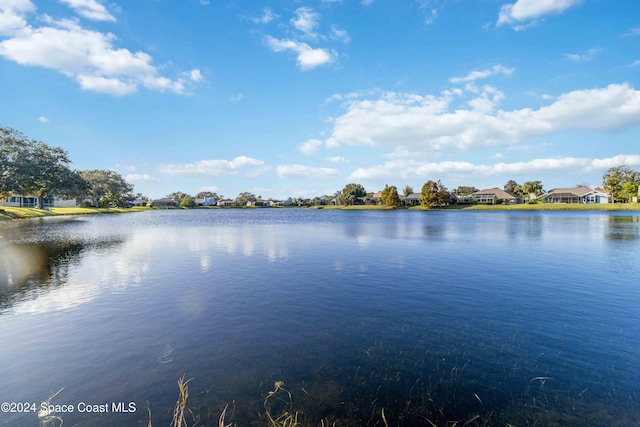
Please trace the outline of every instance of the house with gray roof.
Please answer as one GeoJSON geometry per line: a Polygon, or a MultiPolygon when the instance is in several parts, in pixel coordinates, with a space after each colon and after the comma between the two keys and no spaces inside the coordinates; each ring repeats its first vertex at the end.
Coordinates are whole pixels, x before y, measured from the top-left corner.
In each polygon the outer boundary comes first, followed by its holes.
{"type": "Polygon", "coordinates": [[[507,204],[511,204],[522,203],[521,197],[516,195],[511,194],[501,189],[497,188],[491,188],[478,191],[471,194],[471,199],[477,203],[493,204],[502,203],[507,204]]]}
{"type": "Polygon", "coordinates": [[[405,197],[400,197],[401,203],[406,206],[416,206],[420,204],[420,201],[421,193],[412,193],[405,197]]]}
{"type": "Polygon", "coordinates": [[[578,187],[576,188],[555,188],[539,198],[544,199],[545,203],[577,203],[584,204],[609,203],[610,199],[610,195],[597,189],[578,187]]]}

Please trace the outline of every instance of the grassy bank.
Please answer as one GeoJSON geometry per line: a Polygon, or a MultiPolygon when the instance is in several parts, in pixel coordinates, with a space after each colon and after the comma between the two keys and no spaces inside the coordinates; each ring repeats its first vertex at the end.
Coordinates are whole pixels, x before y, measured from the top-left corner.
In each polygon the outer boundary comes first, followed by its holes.
{"type": "MultiPolygon", "coordinates": [[[[415,206],[407,208],[401,207],[395,209],[424,210],[477,210],[500,211],[505,211],[524,210],[528,211],[571,210],[598,210],[603,211],[636,210],[640,210],[640,203],[593,204],[541,204],[490,205],[483,204],[471,205],[454,205],[432,208],[427,208],[420,206],[415,206]]],[[[313,207],[311,208],[341,210],[395,210],[391,207],[378,205],[355,205],[349,206],[335,205],[327,206],[313,207]]]]}
{"type": "Polygon", "coordinates": [[[342,205],[324,205],[322,206],[314,206],[310,208],[315,209],[321,209],[344,210],[391,210],[396,209],[388,206],[380,205],[346,205],[348,206],[342,205]]]}
{"type": "Polygon", "coordinates": [[[458,209],[473,210],[523,210],[532,211],[541,210],[545,211],[552,210],[595,210],[606,211],[629,210],[640,210],[640,203],[592,204],[546,204],[540,203],[538,204],[527,204],[505,205],[486,205],[482,204],[467,206],[459,205],[458,209]]]}
{"type": "Polygon", "coordinates": [[[147,210],[147,207],[117,208],[90,208],[70,207],[48,208],[44,209],[21,207],[8,207],[0,206],[0,220],[18,219],[44,217],[64,215],[73,215],[96,214],[113,213],[136,212],[147,210]]]}

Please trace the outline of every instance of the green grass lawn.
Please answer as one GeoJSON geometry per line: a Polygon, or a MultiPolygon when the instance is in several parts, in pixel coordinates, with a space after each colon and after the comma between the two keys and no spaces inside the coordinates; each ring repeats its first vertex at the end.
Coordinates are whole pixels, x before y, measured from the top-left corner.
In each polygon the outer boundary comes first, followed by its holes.
{"type": "Polygon", "coordinates": [[[113,213],[136,212],[147,210],[147,207],[117,208],[92,208],[70,207],[48,208],[44,209],[21,207],[8,207],[0,206],[0,220],[43,217],[51,216],[66,215],[92,214],[103,213],[113,213]]]}
{"type": "Polygon", "coordinates": [[[640,210],[640,203],[623,203],[589,204],[565,204],[561,203],[549,204],[539,203],[537,204],[526,204],[504,205],[473,205],[464,207],[461,209],[476,210],[601,210],[605,211],[622,210],[640,210]]]}
{"type": "Polygon", "coordinates": [[[380,205],[347,205],[349,206],[341,205],[324,205],[320,206],[314,206],[310,208],[324,209],[345,210],[393,210],[394,208],[388,206],[380,205]]]}
{"type": "MultiPolygon", "coordinates": [[[[537,204],[494,205],[479,204],[475,205],[452,205],[441,207],[431,208],[427,208],[420,206],[415,206],[407,208],[401,207],[397,209],[422,210],[487,210],[494,211],[517,210],[537,211],[542,210],[601,210],[605,211],[624,210],[640,210],[640,203],[593,204],[546,204],[541,203],[537,204]]],[[[381,205],[353,205],[351,206],[333,205],[327,206],[320,206],[316,208],[346,210],[394,210],[390,207],[381,205]]]]}

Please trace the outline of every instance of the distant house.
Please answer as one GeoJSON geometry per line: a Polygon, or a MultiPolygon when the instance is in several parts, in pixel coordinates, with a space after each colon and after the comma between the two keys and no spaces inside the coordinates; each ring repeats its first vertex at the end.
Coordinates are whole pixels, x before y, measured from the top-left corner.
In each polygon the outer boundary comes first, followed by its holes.
{"type": "Polygon", "coordinates": [[[473,200],[472,195],[456,195],[452,193],[452,201],[455,201],[455,203],[462,204],[469,204],[473,202],[473,200]]]}
{"type": "Polygon", "coordinates": [[[561,188],[553,189],[544,195],[539,197],[544,199],[545,203],[577,203],[584,204],[609,203],[610,197],[607,193],[598,189],[594,189],[578,187],[579,188],[561,188]]]}
{"type": "Polygon", "coordinates": [[[178,202],[170,198],[159,198],[161,199],[156,199],[149,202],[149,206],[152,207],[177,207],[179,206],[178,202]]]}
{"type": "Polygon", "coordinates": [[[374,193],[370,196],[369,201],[369,203],[374,204],[381,204],[384,202],[381,200],[382,192],[380,191],[375,193],[374,193]]]}
{"type": "Polygon", "coordinates": [[[241,205],[235,200],[229,199],[221,199],[223,200],[218,200],[217,205],[223,207],[236,207],[241,205]]]}
{"type": "Polygon", "coordinates": [[[196,198],[194,201],[197,206],[215,206],[216,204],[216,199],[212,197],[205,197],[201,198],[196,198]]]}
{"type": "Polygon", "coordinates": [[[493,204],[502,203],[507,204],[511,204],[522,203],[522,200],[519,196],[513,195],[501,189],[497,188],[491,188],[478,191],[471,194],[471,199],[478,203],[493,204]]]}
{"type": "Polygon", "coordinates": [[[400,198],[402,204],[406,206],[416,206],[420,204],[420,201],[421,193],[412,193],[407,196],[403,197],[400,198]]]}
{"type": "MultiPolygon", "coordinates": [[[[39,206],[39,197],[31,195],[13,195],[4,200],[0,201],[1,205],[9,207],[35,207],[39,206]]],[[[43,198],[43,207],[75,207],[79,205],[75,199],[64,199],[57,197],[48,196],[43,198]]]]}
{"type": "Polygon", "coordinates": [[[247,202],[247,206],[258,207],[267,207],[271,206],[271,202],[267,200],[257,200],[255,201],[251,201],[247,202]]]}

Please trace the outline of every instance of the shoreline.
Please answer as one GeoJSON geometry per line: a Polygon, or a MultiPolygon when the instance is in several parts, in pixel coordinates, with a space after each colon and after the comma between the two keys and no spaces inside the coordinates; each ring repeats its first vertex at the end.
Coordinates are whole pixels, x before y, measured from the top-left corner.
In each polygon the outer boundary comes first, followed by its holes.
{"type": "MultiPolygon", "coordinates": [[[[401,210],[424,211],[640,211],[640,203],[618,203],[614,204],[525,204],[511,205],[452,205],[439,207],[427,208],[421,206],[403,207],[396,208],[387,206],[375,205],[353,205],[349,206],[335,205],[300,207],[286,207],[286,209],[367,210],[385,210],[392,211],[401,210]]],[[[42,209],[26,207],[10,207],[0,206],[0,221],[7,221],[19,219],[41,218],[58,216],[73,215],[108,214],[141,212],[151,210],[167,210],[158,208],[142,207],[120,208],[48,208],[42,209]]],[[[254,207],[234,207],[230,208],[210,207],[197,207],[195,208],[169,208],[177,210],[220,209],[285,209],[285,207],[258,208],[254,207]]]]}
{"type": "Polygon", "coordinates": [[[135,212],[140,212],[150,209],[146,207],[118,208],[91,208],[71,207],[47,208],[41,209],[33,207],[16,207],[0,206],[0,221],[7,221],[25,219],[54,217],[58,216],[77,215],[102,214],[109,214],[135,212]]]}

